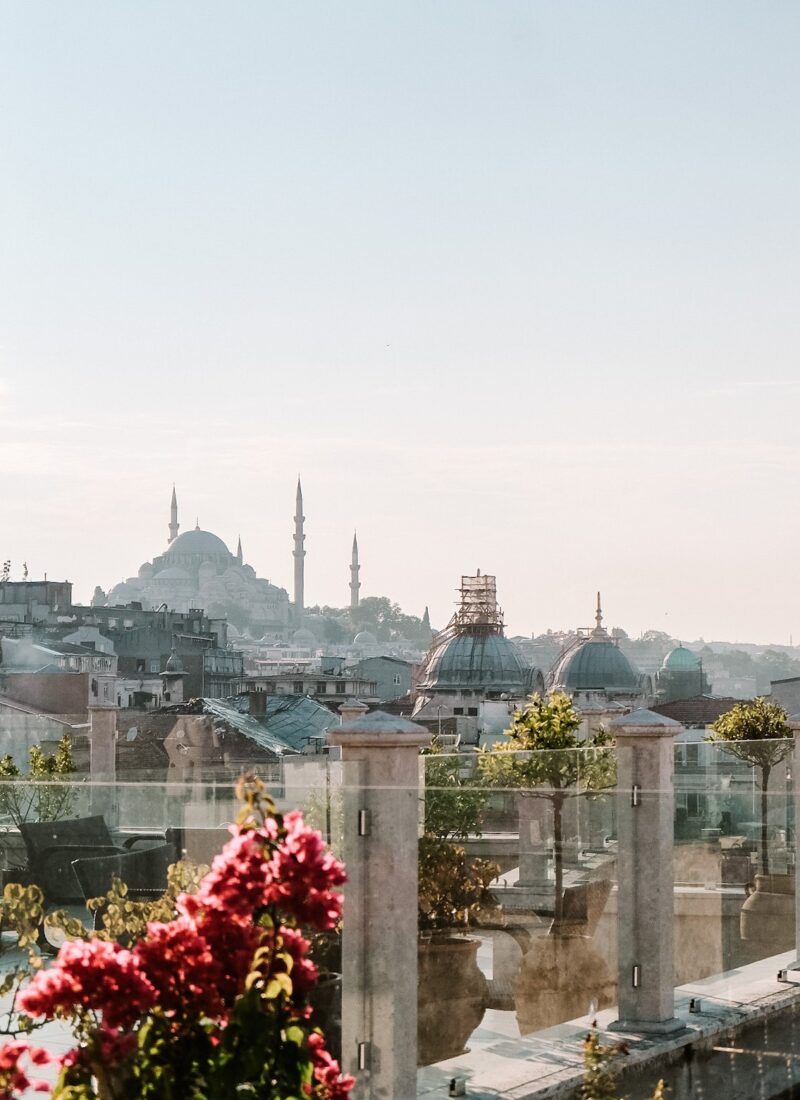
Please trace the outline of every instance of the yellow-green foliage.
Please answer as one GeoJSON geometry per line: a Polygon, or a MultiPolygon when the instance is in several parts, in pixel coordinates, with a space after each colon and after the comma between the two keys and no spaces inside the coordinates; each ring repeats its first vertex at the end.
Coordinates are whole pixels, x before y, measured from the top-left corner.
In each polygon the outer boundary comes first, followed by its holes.
{"type": "Polygon", "coordinates": [[[29,820],[38,821],[49,821],[68,816],[72,811],[77,796],[72,784],[57,781],[72,774],[75,768],[69,735],[65,733],[60,740],[55,753],[46,755],[38,745],[29,749],[29,772],[24,776],[11,756],[7,754],[0,759],[0,812],[10,816],[15,825],[29,820]]]}

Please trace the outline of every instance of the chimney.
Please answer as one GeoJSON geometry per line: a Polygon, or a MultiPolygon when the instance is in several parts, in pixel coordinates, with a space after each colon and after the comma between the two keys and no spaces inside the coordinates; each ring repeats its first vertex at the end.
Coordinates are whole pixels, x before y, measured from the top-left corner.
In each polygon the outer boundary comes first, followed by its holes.
{"type": "Polygon", "coordinates": [[[252,691],[248,692],[249,712],[250,716],[263,717],[266,713],[266,707],[267,693],[262,691],[252,691]]]}

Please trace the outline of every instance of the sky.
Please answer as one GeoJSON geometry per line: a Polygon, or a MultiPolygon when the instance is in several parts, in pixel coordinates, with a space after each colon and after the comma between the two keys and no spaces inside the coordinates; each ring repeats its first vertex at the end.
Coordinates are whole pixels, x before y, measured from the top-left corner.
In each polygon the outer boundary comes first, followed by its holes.
{"type": "Polygon", "coordinates": [[[170,489],[177,484],[182,524],[214,530],[269,580],[291,589],[294,488],[300,472],[306,496],[306,602],[345,605],[351,538],[358,529],[364,595],[384,595],[443,626],[462,573],[493,572],[512,633],[591,623],[595,591],[601,588],[608,626],[665,630],[678,638],[800,642],[798,278],[800,274],[800,7],[795,2],[530,0],[171,1],[5,0],[0,6],[0,557],[12,560],[12,575],[72,580],[79,599],[116,583],[166,547],[170,489]]]}

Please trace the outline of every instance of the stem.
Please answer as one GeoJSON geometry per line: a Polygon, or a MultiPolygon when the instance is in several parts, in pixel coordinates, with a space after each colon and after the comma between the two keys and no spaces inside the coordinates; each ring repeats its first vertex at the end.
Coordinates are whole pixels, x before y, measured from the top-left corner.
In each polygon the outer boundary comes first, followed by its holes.
{"type": "Polygon", "coordinates": [[[554,911],[554,929],[558,930],[562,922],[563,916],[563,822],[562,818],[563,796],[559,793],[553,797],[554,864],[555,884],[554,911]]]}
{"type": "Polygon", "coordinates": [[[762,765],[761,814],[761,862],[762,874],[769,875],[768,829],[768,786],[771,769],[771,765],[762,765]]]}

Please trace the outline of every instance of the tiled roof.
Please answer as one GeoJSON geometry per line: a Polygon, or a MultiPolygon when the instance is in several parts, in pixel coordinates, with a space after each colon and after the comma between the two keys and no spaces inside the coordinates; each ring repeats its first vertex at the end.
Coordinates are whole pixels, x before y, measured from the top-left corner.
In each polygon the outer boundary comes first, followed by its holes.
{"type": "Polygon", "coordinates": [[[681,723],[685,726],[708,726],[728,711],[741,700],[731,698],[704,696],[697,696],[692,698],[654,705],[650,708],[653,712],[673,719],[681,723]]]}

